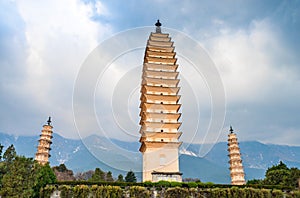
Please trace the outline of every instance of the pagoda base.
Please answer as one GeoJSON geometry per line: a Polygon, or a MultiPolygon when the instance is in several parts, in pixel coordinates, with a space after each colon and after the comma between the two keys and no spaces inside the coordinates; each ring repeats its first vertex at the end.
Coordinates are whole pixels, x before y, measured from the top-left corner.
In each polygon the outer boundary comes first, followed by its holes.
{"type": "Polygon", "coordinates": [[[152,174],[152,182],[165,181],[171,181],[182,182],[182,173],[178,172],[160,172],[154,171],[150,174],[152,174]]]}

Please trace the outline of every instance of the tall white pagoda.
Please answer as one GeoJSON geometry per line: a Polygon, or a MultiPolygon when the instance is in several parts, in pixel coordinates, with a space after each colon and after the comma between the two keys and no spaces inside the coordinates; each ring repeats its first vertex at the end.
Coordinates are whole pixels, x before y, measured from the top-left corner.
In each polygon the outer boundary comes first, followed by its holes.
{"type": "Polygon", "coordinates": [[[161,32],[161,24],[158,19],[156,25],[156,31],[151,33],[147,42],[144,59],[142,78],[140,104],[140,123],[141,145],[139,150],[143,155],[143,181],[150,181],[154,182],[162,180],[169,181],[182,181],[182,174],[179,170],[179,165],[178,154],[179,148],[182,143],[178,140],[182,133],[178,131],[181,124],[178,120],[182,114],[178,112],[182,104],[179,104],[180,95],[178,95],[179,89],[178,85],[179,81],[177,72],[178,64],[176,64],[177,59],[175,58],[174,45],[169,34],[161,32]]]}

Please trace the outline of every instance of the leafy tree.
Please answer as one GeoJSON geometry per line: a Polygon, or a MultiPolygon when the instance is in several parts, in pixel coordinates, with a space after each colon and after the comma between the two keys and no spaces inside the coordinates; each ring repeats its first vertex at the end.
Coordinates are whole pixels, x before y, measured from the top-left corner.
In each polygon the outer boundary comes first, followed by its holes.
{"type": "Polygon", "coordinates": [[[3,147],[4,147],[0,142],[0,163],[2,159],[2,155],[3,147]]]}
{"type": "Polygon", "coordinates": [[[64,165],[66,164],[61,164],[58,166],[52,167],[55,169],[59,172],[67,172],[68,170],[66,166],[64,165]]]}
{"type": "Polygon", "coordinates": [[[36,162],[35,163],[35,182],[33,188],[35,193],[35,197],[38,197],[39,193],[41,188],[46,186],[47,184],[51,184],[56,182],[56,176],[54,172],[51,168],[48,162],[46,165],[41,165],[36,162]]]}
{"type": "Polygon", "coordinates": [[[112,172],[110,171],[108,171],[106,175],[106,181],[109,182],[113,182],[114,180],[112,176],[112,172]]]}
{"type": "Polygon", "coordinates": [[[4,172],[4,163],[2,162],[2,158],[3,144],[2,146],[0,142],[0,187],[1,185],[1,180],[3,176],[4,172]]]}
{"type": "Polygon", "coordinates": [[[96,168],[94,174],[93,173],[92,177],[89,181],[99,182],[104,181],[105,181],[105,174],[100,168],[96,168]]]}
{"type": "Polygon", "coordinates": [[[10,145],[6,150],[3,156],[3,158],[6,163],[10,163],[15,159],[17,155],[15,149],[13,145],[10,145]]]}
{"type": "Polygon", "coordinates": [[[124,182],[124,179],[122,174],[119,174],[118,177],[117,181],[120,182],[124,182]]]}
{"type": "Polygon", "coordinates": [[[267,169],[265,176],[265,178],[263,182],[264,184],[273,185],[288,185],[288,180],[290,173],[289,169],[281,160],[278,165],[275,165],[267,169]]]}
{"type": "Polygon", "coordinates": [[[285,165],[287,164],[284,164],[281,160],[278,165],[275,165],[267,169],[266,174],[271,171],[278,170],[289,170],[289,168],[285,165]]]}
{"type": "Polygon", "coordinates": [[[136,182],[136,177],[133,171],[130,170],[127,174],[125,178],[125,181],[128,182],[136,182]]]}
{"type": "Polygon", "coordinates": [[[263,182],[263,180],[259,179],[251,179],[253,180],[249,180],[248,179],[247,184],[262,184],[263,182]]]}
{"type": "Polygon", "coordinates": [[[32,158],[27,158],[23,156],[19,157],[18,155],[12,162],[7,173],[3,176],[2,183],[2,188],[0,194],[4,197],[33,197],[35,191],[31,188],[35,185],[34,170],[34,162],[32,158]]]}
{"type": "MultiPolygon", "coordinates": [[[[15,149],[13,145],[10,145],[6,150],[3,155],[3,156],[1,155],[1,156],[3,160],[3,161],[0,162],[0,184],[2,184],[2,179],[5,174],[9,171],[10,166],[15,158],[16,158],[16,153],[15,149]]],[[[1,153],[2,155],[3,148],[2,144],[1,147],[1,153]]]]}
{"type": "Polygon", "coordinates": [[[297,168],[291,168],[290,171],[290,175],[288,181],[289,184],[294,187],[298,187],[298,181],[300,178],[300,170],[297,168]]]}
{"type": "Polygon", "coordinates": [[[75,175],[75,179],[80,181],[84,180],[86,181],[92,178],[92,176],[94,173],[94,171],[92,170],[88,170],[90,171],[83,172],[79,172],[75,175]]]}
{"type": "Polygon", "coordinates": [[[184,177],[183,182],[201,182],[199,178],[185,178],[184,177]]]}
{"type": "Polygon", "coordinates": [[[278,165],[275,165],[267,169],[265,176],[265,178],[262,182],[263,184],[272,185],[280,185],[297,187],[298,185],[298,183],[297,183],[300,176],[300,170],[296,168],[293,168],[289,169],[281,160],[278,165]]]}
{"type": "Polygon", "coordinates": [[[288,183],[289,175],[290,177],[290,172],[289,170],[281,169],[282,170],[277,170],[267,171],[265,180],[264,181],[265,184],[272,185],[289,185],[288,183]]]}
{"type": "Polygon", "coordinates": [[[27,158],[23,156],[18,156],[13,145],[8,147],[3,156],[3,161],[0,162],[0,172],[1,170],[0,180],[2,177],[0,192],[0,197],[39,197],[40,188],[46,186],[47,184],[55,182],[55,176],[52,170],[48,164],[43,166],[39,164],[31,158],[27,158]]]}
{"type": "Polygon", "coordinates": [[[75,178],[73,174],[73,171],[68,169],[65,165],[66,164],[61,164],[58,166],[56,166],[52,168],[56,176],[56,179],[59,181],[71,181],[75,180],[75,178]]]}

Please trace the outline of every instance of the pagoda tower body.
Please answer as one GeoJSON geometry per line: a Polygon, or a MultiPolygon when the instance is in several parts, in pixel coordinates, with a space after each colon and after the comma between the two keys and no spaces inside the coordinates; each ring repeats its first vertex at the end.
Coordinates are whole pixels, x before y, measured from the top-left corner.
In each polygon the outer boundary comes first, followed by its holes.
{"type": "Polygon", "coordinates": [[[35,159],[39,164],[44,165],[49,162],[49,158],[51,155],[49,154],[51,149],[50,146],[52,143],[52,128],[53,128],[51,124],[51,117],[48,118],[47,124],[43,125],[43,127],[41,135],[40,134],[39,144],[37,148],[37,152],[35,156],[35,159]]]}
{"type": "Polygon", "coordinates": [[[245,180],[244,176],[245,176],[242,163],[240,150],[239,147],[237,138],[235,133],[233,133],[233,130],[231,126],[230,128],[230,132],[228,136],[228,147],[229,155],[228,155],[230,159],[229,162],[230,166],[230,170],[231,184],[234,185],[243,185],[245,184],[245,180]]]}
{"type": "Polygon", "coordinates": [[[171,181],[182,181],[181,173],[179,172],[178,151],[182,142],[178,140],[182,133],[178,131],[181,124],[178,120],[182,114],[178,112],[181,106],[178,102],[180,98],[178,94],[180,88],[178,86],[179,81],[176,61],[173,43],[167,33],[161,33],[160,24],[158,20],[156,24],[156,32],[150,34],[145,52],[143,68],[140,103],[140,123],[141,145],[139,150],[143,155],[143,181],[152,181],[154,182],[162,180],[171,181]]]}

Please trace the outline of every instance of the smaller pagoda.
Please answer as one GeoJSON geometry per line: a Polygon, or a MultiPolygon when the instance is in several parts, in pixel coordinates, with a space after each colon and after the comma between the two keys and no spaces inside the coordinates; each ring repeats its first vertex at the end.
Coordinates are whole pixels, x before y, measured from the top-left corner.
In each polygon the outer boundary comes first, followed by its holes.
{"type": "Polygon", "coordinates": [[[233,131],[232,127],[230,125],[230,132],[228,135],[228,146],[229,158],[230,170],[231,184],[234,185],[244,185],[245,183],[245,176],[242,163],[240,150],[239,147],[238,141],[236,135],[233,131]]]}
{"type": "Polygon", "coordinates": [[[51,124],[51,117],[48,118],[47,124],[43,125],[42,133],[41,133],[39,141],[39,144],[37,148],[37,152],[35,155],[35,159],[39,164],[44,165],[49,162],[49,158],[51,155],[49,154],[51,149],[50,146],[52,143],[52,135],[53,131],[52,130],[53,126],[51,124]]]}

